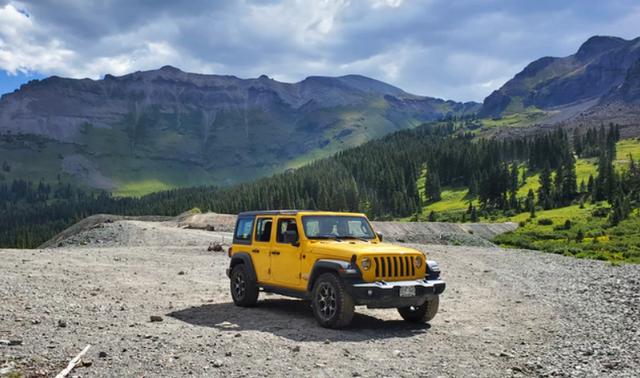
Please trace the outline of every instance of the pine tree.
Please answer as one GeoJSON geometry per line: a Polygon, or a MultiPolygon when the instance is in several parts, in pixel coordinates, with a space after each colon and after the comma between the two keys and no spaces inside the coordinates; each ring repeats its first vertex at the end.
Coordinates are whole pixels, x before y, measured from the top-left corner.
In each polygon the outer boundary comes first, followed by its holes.
{"type": "Polygon", "coordinates": [[[529,189],[525,203],[526,211],[527,209],[530,213],[530,217],[535,219],[535,195],[532,189],[529,189]]]}
{"type": "Polygon", "coordinates": [[[598,173],[595,180],[595,190],[594,200],[599,201],[606,200],[612,198],[616,179],[615,173],[612,162],[612,156],[606,151],[601,151],[599,156],[597,169],[598,173]]]}
{"type": "Polygon", "coordinates": [[[435,172],[429,171],[426,178],[425,187],[425,196],[429,202],[438,202],[441,198],[441,193],[440,180],[439,175],[435,172]]]}
{"type": "Polygon", "coordinates": [[[548,167],[544,167],[540,174],[539,180],[540,184],[540,188],[538,190],[538,203],[545,209],[549,209],[553,207],[553,200],[552,195],[553,187],[551,177],[551,173],[548,167]]]}
{"type": "Polygon", "coordinates": [[[518,210],[518,204],[517,193],[519,186],[519,180],[518,182],[519,177],[518,166],[514,162],[511,167],[511,176],[510,185],[509,192],[510,190],[509,197],[509,206],[511,209],[518,210]]]}
{"type": "Polygon", "coordinates": [[[565,167],[564,171],[564,175],[562,178],[562,203],[567,204],[571,202],[577,195],[577,183],[576,185],[577,177],[575,167],[575,160],[572,155],[568,161],[565,167]]]}
{"type": "Polygon", "coordinates": [[[473,222],[478,222],[479,218],[478,217],[477,208],[474,206],[471,207],[470,217],[470,221],[473,222]]]}

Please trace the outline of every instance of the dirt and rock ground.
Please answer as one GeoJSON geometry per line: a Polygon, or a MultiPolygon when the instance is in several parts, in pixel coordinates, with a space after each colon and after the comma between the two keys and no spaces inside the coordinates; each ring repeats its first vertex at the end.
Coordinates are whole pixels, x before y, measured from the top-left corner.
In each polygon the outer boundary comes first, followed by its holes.
{"type": "Polygon", "coordinates": [[[71,376],[285,376],[452,376],[586,376],[635,377],[640,371],[640,265],[611,266],[605,262],[582,260],[530,251],[503,250],[498,248],[410,244],[439,262],[448,286],[441,299],[440,312],[429,325],[414,325],[403,322],[395,310],[358,309],[352,325],[345,330],[329,330],[318,327],[306,302],[263,293],[258,308],[237,308],[231,302],[225,270],[229,260],[225,253],[206,251],[210,242],[228,243],[229,233],[179,228],[170,222],[112,220],[58,242],[59,248],[32,250],[0,250],[0,376],[53,376],[89,343],[92,347],[71,376]]]}

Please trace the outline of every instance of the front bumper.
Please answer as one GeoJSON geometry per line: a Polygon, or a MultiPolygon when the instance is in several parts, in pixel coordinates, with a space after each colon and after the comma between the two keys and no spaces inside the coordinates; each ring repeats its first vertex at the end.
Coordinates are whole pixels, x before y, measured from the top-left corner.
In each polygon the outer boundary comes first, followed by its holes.
{"type": "Polygon", "coordinates": [[[429,299],[442,293],[445,289],[446,285],[444,281],[438,279],[434,280],[422,279],[417,280],[385,282],[385,281],[352,283],[347,286],[347,290],[353,298],[356,305],[365,305],[371,308],[392,308],[414,306],[419,306],[429,299]],[[415,287],[415,295],[407,297],[400,295],[400,287],[412,286],[415,287]]]}

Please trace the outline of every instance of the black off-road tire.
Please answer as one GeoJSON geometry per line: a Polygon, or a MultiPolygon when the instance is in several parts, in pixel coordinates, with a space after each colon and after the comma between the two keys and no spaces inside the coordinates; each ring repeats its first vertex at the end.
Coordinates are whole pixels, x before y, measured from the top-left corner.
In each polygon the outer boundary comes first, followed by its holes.
{"type": "Polygon", "coordinates": [[[243,307],[252,307],[256,305],[259,293],[259,288],[256,282],[251,277],[245,264],[237,264],[232,270],[230,277],[230,287],[231,295],[235,305],[243,307]]]}
{"type": "Polygon", "coordinates": [[[398,311],[405,321],[416,323],[425,323],[430,321],[434,318],[437,313],[439,306],[439,296],[436,296],[426,301],[422,306],[416,306],[404,307],[398,308],[398,311]]]}
{"type": "Polygon", "coordinates": [[[315,282],[312,292],[312,299],[311,301],[313,314],[320,325],[326,328],[341,328],[350,324],[354,314],[354,302],[349,293],[345,290],[344,286],[338,276],[333,273],[322,273],[315,282]]]}

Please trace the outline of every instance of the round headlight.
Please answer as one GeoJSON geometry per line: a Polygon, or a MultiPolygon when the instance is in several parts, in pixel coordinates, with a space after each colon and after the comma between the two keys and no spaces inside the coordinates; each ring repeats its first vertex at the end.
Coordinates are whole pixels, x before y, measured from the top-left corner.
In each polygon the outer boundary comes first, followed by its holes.
{"type": "Polygon", "coordinates": [[[414,264],[417,269],[420,269],[422,265],[422,258],[420,257],[416,257],[414,260],[414,264]]]}
{"type": "Polygon", "coordinates": [[[371,267],[371,260],[368,258],[366,257],[362,259],[361,264],[362,267],[365,271],[370,269],[371,267]]]}

